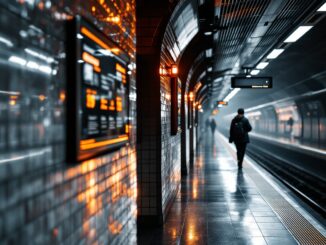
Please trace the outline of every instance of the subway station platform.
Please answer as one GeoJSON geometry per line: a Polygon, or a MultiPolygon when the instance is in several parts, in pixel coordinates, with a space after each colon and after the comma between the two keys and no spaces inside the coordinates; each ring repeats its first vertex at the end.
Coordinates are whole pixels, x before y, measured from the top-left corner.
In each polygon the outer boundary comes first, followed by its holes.
{"type": "Polygon", "coordinates": [[[325,229],[316,220],[300,207],[300,203],[286,195],[286,190],[270,175],[262,169],[252,160],[246,156],[243,169],[238,169],[236,163],[235,149],[226,140],[223,135],[218,133],[213,140],[210,134],[206,134],[203,144],[199,147],[194,165],[189,175],[182,180],[181,190],[178,195],[163,227],[159,228],[138,231],[138,244],[216,244],[229,245],[233,244],[276,245],[309,244],[326,244],[325,229]]]}
{"type": "Polygon", "coordinates": [[[228,244],[326,245],[326,34],[326,0],[118,0],[61,1],[57,0],[0,0],[0,245],[99,245],[228,244]],[[235,148],[226,138],[230,135],[245,141],[249,132],[250,141],[242,170],[237,169],[235,148]]]}

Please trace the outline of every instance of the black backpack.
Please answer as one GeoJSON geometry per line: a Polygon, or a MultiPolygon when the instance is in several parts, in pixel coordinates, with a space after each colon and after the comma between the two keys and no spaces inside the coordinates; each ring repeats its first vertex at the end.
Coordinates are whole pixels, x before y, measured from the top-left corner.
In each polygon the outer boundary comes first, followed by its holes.
{"type": "Polygon", "coordinates": [[[242,120],[241,120],[234,122],[233,129],[233,134],[235,139],[243,139],[245,135],[245,131],[244,129],[242,120]]]}

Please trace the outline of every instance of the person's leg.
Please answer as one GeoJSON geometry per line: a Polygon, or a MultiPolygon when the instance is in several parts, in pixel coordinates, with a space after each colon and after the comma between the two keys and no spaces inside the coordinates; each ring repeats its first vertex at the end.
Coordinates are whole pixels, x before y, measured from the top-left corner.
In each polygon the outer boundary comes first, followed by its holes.
{"type": "Polygon", "coordinates": [[[237,158],[238,168],[239,166],[240,159],[241,157],[241,153],[240,155],[241,151],[241,147],[239,143],[235,143],[236,148],[237,152],[237,158]]]}
{"type": "Polygon", "coordinates": [[[246,147],[246,145],[248,144],[244,143],[240,145],[240,150],[239,157],[240,155],[239,161],[238,163],[241,168],[242,166],[242,165],[245,153],[246,147]]]}

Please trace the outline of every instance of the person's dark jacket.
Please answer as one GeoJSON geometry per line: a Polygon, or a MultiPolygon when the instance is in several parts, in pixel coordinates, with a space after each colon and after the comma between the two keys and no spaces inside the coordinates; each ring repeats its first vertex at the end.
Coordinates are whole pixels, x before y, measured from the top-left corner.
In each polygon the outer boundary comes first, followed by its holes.
{"type": "Polygon", "coordinates": [[[249,120],[245,117],[241,117],[237,115],[232,121],[231,123],[230,130],[230,135],[229,142],[232,143],[232,142],[239,143],[248,143],[250,142],[248,132],[250,132],[252,129],[251,124],[250,126],[249,120]],[[237,137],[237,135],[235,135],[234,128],[235,123],[241,122],[243,126],[244,132],[244,133],[243,137],[237,137]]]}

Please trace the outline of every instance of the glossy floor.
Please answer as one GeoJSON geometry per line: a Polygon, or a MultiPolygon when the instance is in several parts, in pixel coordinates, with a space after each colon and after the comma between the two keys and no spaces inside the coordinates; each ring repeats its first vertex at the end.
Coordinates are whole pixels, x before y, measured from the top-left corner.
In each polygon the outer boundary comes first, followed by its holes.
{"type": "Polygon", "coordinates": [[[235,162],[230,152],[217,141],[213,141],[211,137],[207,137],[207,141],[203,143],[192,169],[188,177],[182,180],[181,190],[170,212],[166,222],[162,228],[158,228],[151,230],[143,230],[138,233],[138,244],[228,244],[248,244],[261,245],[266,244],[288,245],[297,244],[289,232],[260,194],[256,188],[254,182],[246,173],[246,168],[243,170],[238,170],[235,162]]]}

